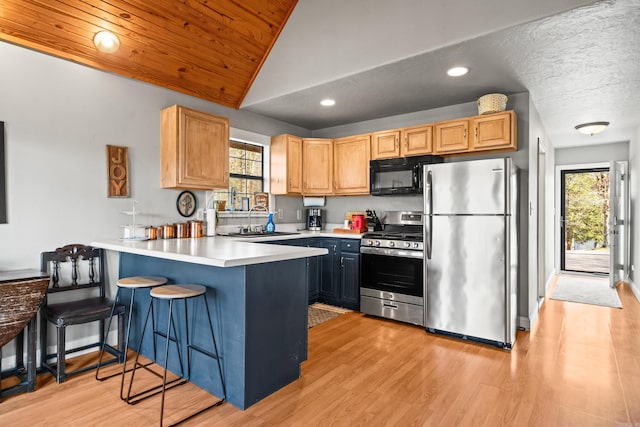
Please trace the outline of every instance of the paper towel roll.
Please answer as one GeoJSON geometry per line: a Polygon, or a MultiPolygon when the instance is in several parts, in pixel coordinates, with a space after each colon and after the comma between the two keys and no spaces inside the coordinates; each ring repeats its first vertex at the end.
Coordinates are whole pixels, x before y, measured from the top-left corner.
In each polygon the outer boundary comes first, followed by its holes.
{"type": "Polygon", "coordinates": [[[206,220],[207,226],[206,235],[209,236],[215,236],[216,234],[216,210],[214,209],[207,209],[206,212],[206,220]]]}

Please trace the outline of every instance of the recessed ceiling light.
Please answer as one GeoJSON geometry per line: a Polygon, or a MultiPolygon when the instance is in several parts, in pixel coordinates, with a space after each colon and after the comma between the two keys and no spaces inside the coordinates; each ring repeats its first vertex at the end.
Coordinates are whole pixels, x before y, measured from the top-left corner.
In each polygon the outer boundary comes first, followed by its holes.
{"type": "Polygon", "coordinates": [[[335,100],[331,99],[325,99],[320,102],[322,106],[332,106],[336,104],[335,100]]]}
{"type": "Polygon", "coordinates": [[[601,132],[606,129],[610,122],[602,121],[600,122],[593,122],[580,124],[576,126],[575,125],[575,129],[580,132],[587,135],[593,135],[597,133],[601,132]]]}
{"type": "Polygon", "coordinates": [[[96,33],[93,39],[93,43],[98,50],[105,53],[112,53],[116,52],[119,48],[120,42],[117,36],[113,33],[109,31],[101,31],[96,33]]]}
{"type": "Polygon", "coordinates": [[[461,66],[457,66],[459,67],[453,67],[447,70],[447,75],[454,77],[457,77],[462,76],[468,73],[469,69],[469,68],[461,66]]]}

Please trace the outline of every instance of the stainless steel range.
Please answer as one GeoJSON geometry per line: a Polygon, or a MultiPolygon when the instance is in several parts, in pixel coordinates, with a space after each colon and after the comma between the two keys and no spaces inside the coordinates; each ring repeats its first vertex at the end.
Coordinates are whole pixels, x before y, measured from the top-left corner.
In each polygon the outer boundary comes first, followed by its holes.
{"type": "Polygon", "coordinates": [[[383,231],[371,232],[363,235],[361,243],[361,271],[360,308],[363,313],[410,323],[422,326],[424,321],[423,298],[423,212],[393,211],[383,213],[383,231]]]}

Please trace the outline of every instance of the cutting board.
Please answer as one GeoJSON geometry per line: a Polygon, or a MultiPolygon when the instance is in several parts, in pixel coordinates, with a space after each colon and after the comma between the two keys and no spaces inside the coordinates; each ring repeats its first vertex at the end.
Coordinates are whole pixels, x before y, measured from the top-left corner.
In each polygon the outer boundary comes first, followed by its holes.
{"type": "Polygon", "coordinates": [[[336,233],[355,234],[362,234],[362,232],[358,230],[354,230],[342,228],[333,228],[333,232],[336,233]]]}

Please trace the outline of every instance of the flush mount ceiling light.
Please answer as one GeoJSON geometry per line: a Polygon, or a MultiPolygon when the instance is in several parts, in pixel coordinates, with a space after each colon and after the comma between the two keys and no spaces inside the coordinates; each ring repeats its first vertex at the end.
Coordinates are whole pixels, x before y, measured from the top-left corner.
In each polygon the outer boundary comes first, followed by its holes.
{"type": "Polygon", "coordinates": [[[101,31],[96,33],[93,39],[93,43],[98,50],[105,53],[112,53],[116,52],[119,48],[120,42],[117,36],[113,33],[109,31],[101,31]]]}
{"type": "Polygon", "coordinates": [[[335,100],[331,99],[323,99],[320,103],[321,105],[326,107],[335,105],[335,100]]]}
{"type": "Polygon", "coordinates": [[[456,66],[458,67],[453,67],[447,70],[447,75],[453,77],[457,77],[462,76],[468,73],[469,69],[469,68],[461,66],[456,66]]]}
{"type": "Polygon", "coordinates": [[[597,133],[602,132],[610,123],[602,120],[601,122],[593,122],[576,125],[575,129],[580,132],[587,135],[593,135],[597,133]]]}

